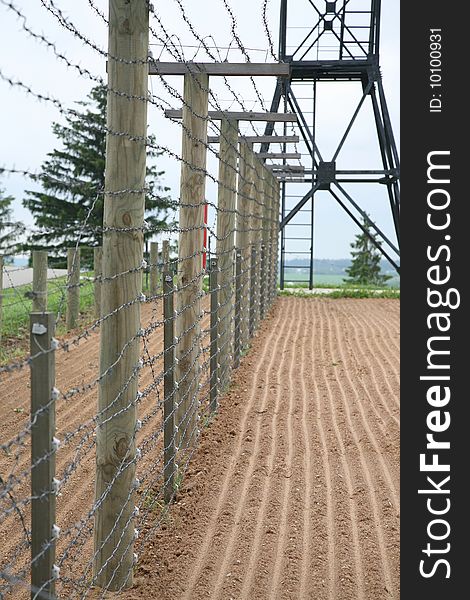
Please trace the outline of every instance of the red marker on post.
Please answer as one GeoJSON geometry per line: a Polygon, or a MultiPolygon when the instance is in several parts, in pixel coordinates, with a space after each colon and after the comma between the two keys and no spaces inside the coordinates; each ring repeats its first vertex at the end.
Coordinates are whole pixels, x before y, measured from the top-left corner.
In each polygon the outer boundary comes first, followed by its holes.
{"type": "Polygon", "coordinates": [[[207,231],[208,209],[208,204],[204,204],[204,220],[203,241],[203,245],[204,249],[203,254],[203,261],[202,263],[203,269],[206,269],[207,257],[207,231]]]}

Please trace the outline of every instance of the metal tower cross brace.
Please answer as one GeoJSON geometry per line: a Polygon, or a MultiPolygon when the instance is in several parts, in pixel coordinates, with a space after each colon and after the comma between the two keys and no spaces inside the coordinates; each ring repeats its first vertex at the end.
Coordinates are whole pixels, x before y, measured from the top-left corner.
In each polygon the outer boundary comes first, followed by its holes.
{"type": "MultiPolygon", "coordinates": [[[[286,209],[286,186],[291,185],[284,172],[280,169],[282,190],[281,241],[281,288],[285,282],[286,227],[300,211],[311,213],[310,266],[310,287],[313,287],[313,221],[315,192],[327,190],[339,205],[370,238],[386,259],[399,271],[399,266],[390,253],[399,255],[400,236],[399,227],[400,203],[399,170],[399,158],[385,96],[379,65],[380,22],[381,0],[340,0],[329,2],[322,0],[310,0],[306,5],[312,12],[311,26],[300,42],[293,45],[288,45],[288,0],[281,0],[279,43],[279,60],[290,65],[290,78],[278,78],[270,110],[277,113],[284,99],[284,111],[289,110],[296,114],[301,137],[311,158],[312,169],[303,171],[303,182],[310,182],[312,187],[290,210],[286,209]],[[362,87],[362,94],[336,149],[331,157],[322,156],[316,140],[317,117],[316,110],[317,82],[358,82],[362,87]],[[336,166],[338,157],[362,108],[367,102],[371,103],[374,123],[383,170],[338,170],[336,166]],[[360,203],[342,185],[355,182],[381,185],[386,187],[397,243],[392,242],[361,208],[360,203]],[[295,84],[300,82],[311,82],[313,114],[304,114],[294,89],[295,84]],[[371,232],[363,224],[363,220],[367,223],[371,232]],[[305,208],[308,203],[312,209],[305,208]]],[[[264,135],[273,135],[274,123],[267,123],[264,135]]],[[[260,154],[267,155],[270,143],[261,143],[260,154]]]]}

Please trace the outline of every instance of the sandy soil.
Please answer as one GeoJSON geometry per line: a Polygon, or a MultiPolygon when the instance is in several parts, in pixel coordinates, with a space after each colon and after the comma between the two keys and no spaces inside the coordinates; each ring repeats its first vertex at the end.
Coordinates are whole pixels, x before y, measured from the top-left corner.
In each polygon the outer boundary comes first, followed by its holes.
{"type": "MultiPolygon", "coordinates": [[[[172,510],[158,530],[154,529],[155,514],[144,521],[136,549],[140,557],[133,588],[120,596],[132,600],[140,598],[195,600],[204,598],[243,599],[387,600],[399,598],[399,377],[399,302],[395,300],[368,300],[280,298],[264,323],[234,377],[229,393],[222,399],[219,415],[204,431],[172,510]]],[[[58,454],[58,473],[73,459],[80,461],[58,501],[58,524],[72,535],[74,524],[87,515],[93,496],[94,449],[91,423],[78,437],[83,443],[77,456],[77,443],[69,443],[58,454]]],[[[63,389],[82,386],[96,377],[98,364],[98,334],[94,334],[68,354],[57,355],[57,385],[63,389]]],[[[22,427],[29,402],[28,375],[23,370],[0,380],[2,398],[0,440],[6,441],[22,427]]],[[[58,438],[90,418],[96,410],[96,385],[57,406],[58,438]]],[[[151,440],[160,388],[142,400],[138,413],[144,424],[141,434],[144,450],[140,471],[150,473],[161,448],[151,440]]],[[[88,565],[91,549],[89,522],[81,537],[68,550],[60,575],[75,574],[88,565]]],[[[17,513],[0,525],[0,552],[10,563],[23,533],[17,513]]],[[[17,456],[0,457],[0,474],[19,473],[28,466],[29,450],[26,445],[17,456]]],[[[161,351],[162,329],[158,328],[149,341],[149,353],[161,351]]],[[[148,321],[162,318],[158,309],[147,307],[144,317],[148,321]]],[[[140,390],[154,380],[150,368],[143,373],[140,390]]],[[[17,499],[27,495],[28,481],[15,490],[17,499]]],[[[17,551],[19,566],[26,560],[27,550],[17,551]]],[[[68,540],[66,535],[59,546],[62,556],[68,540]]]]}
{"type": "Polygon", "coordinates": [[[223,401],[218,419],[205,433],[168,523],[145,547],[134,589],[126,593],[125,598],[192,599],[256,599],[374,600],[399,599],[399,353],[399,303],[395,300],[344,300],[280,298],[235,377],[231,391],[223,401]]]}

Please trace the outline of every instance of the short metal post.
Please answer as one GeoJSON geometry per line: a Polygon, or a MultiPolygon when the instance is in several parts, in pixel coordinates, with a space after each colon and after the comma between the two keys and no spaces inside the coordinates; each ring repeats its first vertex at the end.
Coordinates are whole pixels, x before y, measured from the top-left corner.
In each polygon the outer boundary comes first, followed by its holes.
{"type": "Polygon", "coordinates": [[[67,249],[67,267],[68,271],[67,282],[67,295],[66,322],[67,330],[73,329],[76,326],[79,315],[80,293],[80,249],[75,247],[67,249]]]}
{"type": "Polygon", "coordinates": [[[240,345],[241,335],[241,306],[242,292],[241,269],[241,262],[242,258],[241,254],[241,250],[237,249],[236,252],[235,286],[235,308],[234,331],[234,359],[233,366],[235,369],[239,367],[240,363],[241,343],[240,345]]]}
{"type": "Polygon", "coordinates": [[[101,283],[102,275],[102,247],[94,247],[94,303],[95,317],[97,320],[101,318],[101,291],[102,281],[101,283]]]}
{"type": "Polygon", "coordinates": [[[163,288],[164,300],[163,298],[164,318],[164,499],[167,504],[171,502],[174,495],[175,487],[175,455],[176,451],[175,442],[175,389],[174,380],[175,374],[174,370],[175,360],[175,339],[174,332],[175,326],[174,303],[174,291],[173,276],[167,269],[163,274],[163,288]]]}
{"type": "Polygon", "coordinates": [[[249,318],[249,333],[250,337],[253,337],[255,329],[256,303],[256,262],[257,258],[256,254],[256,248],[254,245],[251,250],[251,262],[250,285],[250,295],[249,318]]]}
{"type": "Polygon", "coordinates": [[[53,348],[53,341],[55,329],[55,315],[51,312],[33,312],[30,316],[31,388],[31,556],[31,599],[55,599],[55,573],[54,565],[55,559],[57,530],[55,526],[56,502],[56,489],[54,485],[55,469],[55,453],[59,444],[55,437],[55,354],[53,348]]]}
{"type": "Polygon", "coordinates": [[[153,296],[157,295],[158,291],[158,282],[159,278],[158,273],[158,242],[150,242],[150,284],[149,295],[153,296]]]}
{"type": "Polygon", "coordinates": [[[209,274],[210,310],[210,410],[212,414],[218,410],[218,321],[219,314],[218,289],[218,258],[211,258],[209,262],[210,267],[209,274]]]}

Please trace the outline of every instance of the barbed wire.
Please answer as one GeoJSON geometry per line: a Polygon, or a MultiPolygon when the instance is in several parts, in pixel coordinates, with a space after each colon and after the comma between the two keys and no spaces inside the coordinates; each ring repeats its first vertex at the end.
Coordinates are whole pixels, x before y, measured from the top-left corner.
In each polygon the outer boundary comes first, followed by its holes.
{"type": "Polygon", "coordinates": [[[262,18],[264,30],[267,38],[270,52],[272,57],[275,61],[279,60],[275,52],[271,34],[268,23],[267,14],[267,7],[270,0],[263,0],[262,9],[262,18]]]}
{"type": "MultiPolygon", "coordinates": [[[[79,191],[84,186],[94,194],[80,223],[66,224],[61,233],[70,235],[72,251],[66,274],[49,282],[49,293],[55,297],[56,339],[33,355],[9,360],[0,366],[0,389],[5,392],[5,403],[17,403],[21,411],[5,423],[9,438],[0,440],[0,532],[8,529],[14,533],[0,561],[0,597],[24,588],[39,596],[53,583],[59,596],[85,598],[100,585],[100,596],[126,588],[139,557],[133,557],[160,526],[175,499],[204,427],[214,416],[214,400],[221,401],[240,353],[248,347],[253,323],[257,326],[274,299],[277,246],[276,194],[279,186],[260,163],[242,165],[244,155],[212,121],[210,126],[233,152],[234,160],[226,160],[204,140],[200,140],[186,123],[175,120],[186,138],[205,147],[235,178],[235,185],[197,165],[180,153],[145,136],[106,127],[101,132],[138,143],[163,154],[219,186],[219,200],[178,198],[167,202],[169,214],[201,211],[205,205],[215,214],[213,224],[196,221],[185,227],[171,221],[156,225],[96,226],[90,221],[99,199],[112,200],[126,195],[156,200],[160,197],[147,187],[114,190],[98,189],[78,178],[65,182],[79,191]],[[95,264],[75,280],[81,247],[91,247],[92,233],[103,238],[104,243],[157,233],[168,241],[178,236],[177,249],[153,262],[140,251],[137,258],[111,273],[95,264]],[[101,449],[103,432],[133,414],[124,449],[106,480],[92,497],[93,470],[101,449]],[[26,368],[45,358],[57,365],[58,375],[47,401],[37,410],[27,410],[30,380],[26,368]],[[48,501],[52,493],[57,503],[56,522],[38,552],[31,558],[31,529],[28,523],[35,503],[48,501]],[[133,325],[123,334],[112,360],[98,362],[98,334],[135,309],[142,313],[137,327],[133,325]],[[52,412],[56,414],[56,432],[49,449],[31,458],[32,439],[44,418],[52,412]],[[127,478],[129,482],[109,529],[97,534],[96,519],[106,508],[114,488],[127,478]],[[69,333],[60,329],[72,294],[88,299],[90,309],[69,333]],[[54,566],[38,586],[30,586],[30,572],[50,551],[55,554],[54,566]],[[55,460],[55,476],[36,493],[30,491],[32,473],[55,460]],[[117,283],[128,291],[113,305],[99,304],[98,314],[93,301],[117,283]],[[216,247],[209,253],[202,240],[203,230],[216,247]],[[173,468],[174,481],[168,498],[167,468],[173,468]],[[172,271],[172,286],[163,287],[162,274],[172,271]],[[79,506],[72,500],[85,490],[87,498],[79,506]],[[141,287],[150,271],[157,278],[141,287]],[[222,198],[229,193],[233,202],[224,206],[222,198]],[[106,404],[95,401],[107,392],[106,404]],[[187,251],[183,241],[194,238],[187,251]],[[168,392],[167,379],[172,378],[173,388],[168,392]],[[211,268],[202,268],[204,256],[211,268]],[[171,313],[164,307],[173,300],[171,313]],[[15,388],[15,398],[7,392],[15,388]]],[[[53,53],[56,60],[92,82],[105,86],[102,79],[66,56],[57,45],[30,27],[25,14],[9,0],[0,0],[21,22],[22,30],[53,53]]],[[[30,283],[16,285],[14,279],[22,268],[4,269],[11,289],[9,301],[3,305],[4,317],[9,307],[22,312],[26,329],[32,302],[48,296],[30,283]]],[[[128,64],[149,64],[154,58],[130,60],[110,56],[74,25],[53,0],[41,0],[41,5],[59,25],[103,57],[128,64]]],[[[64,102],[0,71],[0,79],[31,97],[54,106],[64,117],[78,114],[65,107],[64,102]]],[[[223,60],[214,37],[201,35],[190,21],[181,0],[176,0],[184,21],[200,45],[195,51],[211,52],[213,60],[223,60]],[[208,40],[216,46],[213,53],[208,40]]],[[[184,51],[151,6],[150,11],[163,34],[149,28],[176,60],[184,61],[184,51]]],[[[109,93],[137,102],[147,102],[163,112],[170,103],[155,94],[137,96],[107,87],[109,93]]],[[[235,44],[249,62],[248,51],[241,40],[233,8],[223,0],[235,44]]],[[[176,89],[159,76],[167,93],[187,110],[210,125],[207,116],[196,114],[176,89]]],[[[0,170],[41,182],[41,173],[7,166],[0,170]]],[[[93,0],[87,0],[91,12],[106,24],[108,19],[93,0]]],[[[209,103],[220,111],[219,98],[208,88],[209,103]]],[[[243,101],[226,79],[226,85],[243,110],[243,101]]],[[[25,235],[39,235],[45,228],[29,228],[25,235]]],[[[64,253],[58,244],[50,247],[51,255],[64,253]]]]}

